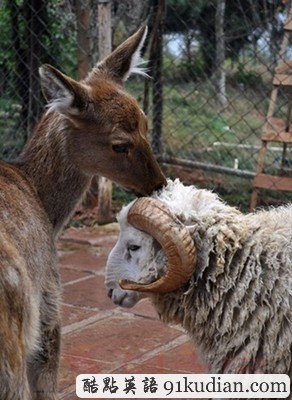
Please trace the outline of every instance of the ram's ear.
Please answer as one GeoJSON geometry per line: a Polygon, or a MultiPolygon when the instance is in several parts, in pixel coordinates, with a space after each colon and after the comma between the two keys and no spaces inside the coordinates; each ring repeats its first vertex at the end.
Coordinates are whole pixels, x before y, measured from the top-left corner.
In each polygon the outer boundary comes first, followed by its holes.
{"type": "Polygon", "coordinates": [[[146,37],[148,29],[146,25],[140,28],[137,32],[130,37],[113,51],[109,56],[102,61],[98,63],[92,72],[91,76],[102,72],[106,74],[106,76],[118,83],[121,83],[127,80],[130,75],[134,73],[138,74],[147,75],[144,69],[138,66],[141,62],[141,51],[145,42],[146,37]]]}
{"type": "Polygon", "coordinates": [[[48,108],[65,114],[75,114],[85,108],[88,98],[85,89],[83,85],[70,78],[55,68],[47,64],[43,64],[39,69],[42,92],[48,104],[48,108]]]}

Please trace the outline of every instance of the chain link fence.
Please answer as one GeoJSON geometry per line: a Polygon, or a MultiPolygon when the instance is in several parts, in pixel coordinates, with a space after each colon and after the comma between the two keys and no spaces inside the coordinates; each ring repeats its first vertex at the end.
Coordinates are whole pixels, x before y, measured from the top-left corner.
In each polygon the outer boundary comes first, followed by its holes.
{"type": "MultiPolygon", "coordinates": [[[[284,34],[284,23],[287,18],[290,5],[288,0],[209,0],[150,0],[146,1],[132,0],[121,1],[111,0],[113,48],[132,33],[146,20],[149,26],[149,34],[143,57],[148,61],[149,80],[134,78],[127,83],[127,88],[140,102],[149,118],[152,146],[168,176],[180,176],[184,181],[217,190],[230,203],[248,209],[261,141],[262,132],[266,119],[272,87],[273,75],[284,34]]],[[[11,159],[18,154],[44,109],[44,102],[39,87],[38,66],[48,62],[75,79],[83,78],[98,59],[98,2],[91,0],[1,0],[0,5],[0,26],[1,30],[0,53],[0,158],[11,159]]],[[[265,161],[266,173],[289,175],[292,164],[291,148],[285,145],[284,156],[282,143],[275,143],[269,146],[265,161]]],[[[290,191],[263,190],[260,194],[258,205],[276,204],[291,201],[290,191]]],[[[287,113],[291,99],[288,89],[279,90],[275,113],[278,119],[286,118],[288,128],[290,123],[287,113]]],[[[289,41],[285,58],[292,57],[289,41]]]]}

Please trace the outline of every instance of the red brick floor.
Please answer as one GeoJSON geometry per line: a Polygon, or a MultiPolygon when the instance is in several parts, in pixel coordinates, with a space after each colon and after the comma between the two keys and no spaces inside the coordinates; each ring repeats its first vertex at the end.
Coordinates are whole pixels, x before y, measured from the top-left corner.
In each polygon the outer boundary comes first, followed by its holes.
{"type": "Polygon", "coordinates": [[[159,320],[150,302],[146,298],[130,310],[114,306],[107,297],[104,285],[105,266],[108,253],[115,243],[118,235],[116,223],[104,227],[69,229],[62,236],[58,244],[60,260],[60,268],[63,287],[62,322],[62,351],[60,371],[60,399],[69,400],[77,399],[75,392],[75,379],[78,374],[85,373],[184,373],[202,373],[206,372],[195,351],[194,347],[187,337],[179,327],[165,325],[159,320]]]}

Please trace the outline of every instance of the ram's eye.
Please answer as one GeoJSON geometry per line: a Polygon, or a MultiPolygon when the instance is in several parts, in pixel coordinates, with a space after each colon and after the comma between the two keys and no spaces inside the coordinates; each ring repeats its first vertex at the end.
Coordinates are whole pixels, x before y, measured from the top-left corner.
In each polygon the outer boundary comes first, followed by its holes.
{"type": "Polygon", "coordinates": [[[128,251],[135,251],[139,250],[141,246],[135,245],[129,245],[128,247],[128,251]]]}
{"type": "Polygon", "coordinates": [[[129,146],[127,145],[129,144],[115,144],[111,146],[113,147],[112,148],[114,152],[122,154],[120,153],[128,153],[129,146]]]}

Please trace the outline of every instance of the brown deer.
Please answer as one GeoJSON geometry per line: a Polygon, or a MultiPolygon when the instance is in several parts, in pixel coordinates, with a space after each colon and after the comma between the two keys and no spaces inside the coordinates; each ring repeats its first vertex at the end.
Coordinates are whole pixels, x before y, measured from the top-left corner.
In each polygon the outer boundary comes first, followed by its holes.
{"type": "Polygon", "coordinates": [[[0,163],[0,324],[0,400],[55,400],[57,396],[57,381],[60,345],[60,321],[59,310],[60,286],[55,244],[55,239],[81,199],[95,174],[100,174],[139,194],[146,195],[165,184],[165,179],[152,153],[146,137],[147,131],[147,121],[136,101],[123,90],[122,84],[132,72],[139,72],[137,65],[141,48],[146,37],[146,27],[142,27],[104,60],[97,64],[85,80],[77,82],[47,64],[40,69],[41,83],[44,95],[48,101],[48,108],[19,157],[14,163],[0,163]]]}

